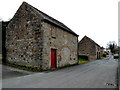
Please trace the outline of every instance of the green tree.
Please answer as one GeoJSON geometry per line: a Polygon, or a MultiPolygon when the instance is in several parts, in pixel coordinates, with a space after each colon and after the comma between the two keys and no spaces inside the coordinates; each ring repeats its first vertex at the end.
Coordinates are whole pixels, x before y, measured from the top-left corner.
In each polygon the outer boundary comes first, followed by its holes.
{"type": "Polygon", "coordinates": [[[111,53],[114,54],[117,52],[118,47],[115,41],[109,41],[107,44],[107,49],[110,49],[111,53]]]}

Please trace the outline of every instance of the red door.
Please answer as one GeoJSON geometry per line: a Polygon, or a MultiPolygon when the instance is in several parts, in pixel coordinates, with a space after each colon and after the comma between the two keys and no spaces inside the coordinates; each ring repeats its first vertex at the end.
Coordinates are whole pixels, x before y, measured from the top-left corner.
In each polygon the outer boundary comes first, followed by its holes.
{"type": "Polygon", "coordinates": [[[51,68],[56,68],[56,50],[55,49],[51,49],[51,68]]]}

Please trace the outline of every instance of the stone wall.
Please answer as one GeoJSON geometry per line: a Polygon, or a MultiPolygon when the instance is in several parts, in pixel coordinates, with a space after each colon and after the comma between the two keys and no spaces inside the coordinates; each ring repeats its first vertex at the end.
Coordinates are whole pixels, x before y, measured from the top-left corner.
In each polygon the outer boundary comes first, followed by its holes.
{"type": "Polygon", "coordinates": [[[40,18],[34,13],[30,7],[27,7],[24,3],[18,10],[13,18],[10,22],[7,28],[6,33],[6,49],[7,53],[6,58],[9,63],[25,66],[31,67],[35,67],[40,68],[41,66],[42,56],[42,50],[43,44],[41,27],[40,22],[41,24],[40,18]]]}
{"type": "Polygon", "coordinates": [[[103,55],[103,51],[99,45],[98,45],[92,40],[86,36],[78,43],[78,50],[79,56],[82,55],[88,56],[90,60],[101,59],[99,58],[103,55]]]}
{"type": "Polygon", "coordinates": [[[90,39],[85,38],[79,42],[78,45],[78,49],[79,47],[78,51],[79,55],[84,55],[89,56],[89,59],[96,59],[96,45],[89,40],[90,39]]]}
{"type": "Polygon", "coordinates": [[[85,55],[89,55],[90,53],[90,48],[87,46],[90,45],[90,42],[86,39],[81,40],[78,44],[78,49],[79,55],[83,55],[81,54],[85,55]]]}
{"type": "Polygon", "coordinates": [[[57,60],[57,68],[60,67],[62,67],[68,65],[76,64],[78,62],[77,55],[77,45],[78,41],[76,40],[78,40],[77,36],[71,34],[63,30],[52,24],[46,22],[42,22],[42,28],[40,28],[44,31],[43,36],[44,36],[43,39],[44,41],[43,46],[44,44],[43,51],[43,62],[42,62],[44,70],[45,69],[50,68],[51,62],[51,50],[52,48],[57,50],[57,56],[56,54],[57,60]]]}
{"type": "Polygon", "coordinates": [[[100,49],[100,53],[101,51],[100,56],[101,57],[103,57],[104,51],[104,49],[100,49]]]}
{"type": "Polygon", "coordinates": [[[101,55],[101,50],[100,46],[96,45],[95,44],[96,48],[96,59],[100,59],[101,55]]]}
{"type": "MultiPolygon", "coordinates": [[[[61,29],[56,25],[51,24],[45,21],[42,20],[45,19],[45,16],[48,17],[47,15],[40,12],[39,11],[28,4],[26,3],[25,3],[20,6],[20,7],[9,24],[6,31],[6,56],[7,62],[18,65],[36,68],[41,69],[50,69],[51,61],[51,49],[53,48],[57,50],[57,68],[60,67],[68,65],[76,64],[78,60],[77,59],[77,49],[78,37],[65,31],[61,29]]],[[[54,20],[53,18],[52,20],[54,20]]]]}

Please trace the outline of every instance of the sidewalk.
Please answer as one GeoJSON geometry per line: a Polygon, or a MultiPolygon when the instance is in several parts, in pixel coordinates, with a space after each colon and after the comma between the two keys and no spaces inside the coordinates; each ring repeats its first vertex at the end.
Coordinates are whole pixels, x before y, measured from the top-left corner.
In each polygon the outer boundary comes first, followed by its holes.
{"type": "Polygon", "coordinates": [[[1,68],[0,66],[1,72],[0,72],[2,75],[2,77],[0,78],[5,79],[10,78],[23,76],[36,73],[37,72],[33,72],[22,70],[15,68],[7,66],[0,64],[1,68]]]}

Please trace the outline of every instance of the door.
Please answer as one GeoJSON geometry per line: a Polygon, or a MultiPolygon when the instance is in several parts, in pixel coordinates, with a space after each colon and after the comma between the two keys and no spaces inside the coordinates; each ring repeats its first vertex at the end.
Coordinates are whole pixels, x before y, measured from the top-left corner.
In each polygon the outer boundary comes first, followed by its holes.
{"type": "Polygon", "coordinates": [[[56,68],[56,50],[55,49],[51,49],[51,68],[56,68]]]}

